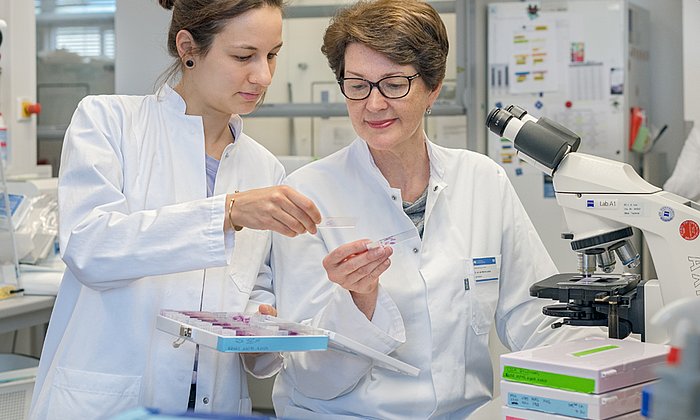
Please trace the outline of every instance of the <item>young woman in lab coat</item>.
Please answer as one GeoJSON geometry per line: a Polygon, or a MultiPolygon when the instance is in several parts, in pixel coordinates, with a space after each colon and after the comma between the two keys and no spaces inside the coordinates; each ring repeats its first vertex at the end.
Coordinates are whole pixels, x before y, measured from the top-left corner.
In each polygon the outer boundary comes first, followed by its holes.
{"type": "MultiPolygon", "coordinates": [[[[289,187],[280,185],[285,171],[272,154],[243,133],[240,115],[252,112],[269,87],[282,41],[282,0],[159,0],[164,7],[174,10],[167,45],[176,62],[173,68],[182,75],[173,88],[166,84],[153,96],[91,96],[80,102],[65,136],[59,180],[60,247],[67,269],[60,287],[43,350],[33,399],[32,418],[71,419],[106,418],[137,406],[152,407],[172,412],[184,412],[189,406],[199,412],[246,414],[252,412],[243,367],[238,355],[224,354],[186,342],[175,349],[172,336],[156,330],[155,321],[160,309],[219,311],[257,311],[259,303],[273,303],[269,270],[270,229],[289,236],[315,231],[321,215],[311,201],[289,187]]],[[[260,376],[272,375],[279,366],[279,356],[244,356],[245,368],[260,376]]],[[[262,306],[267,314],[273,307],[262,306]]]]}
{"type": "Polygon", "coordinates": [[[288,177],[286,183],[311,198],[324,215],[356,217],[355,229],[319,229],[319,233],[290,241],[280,235],[273,235],[272,265],[279,316],[332,330],[421,369],[417,378],[375,366],[368,359],[338,351],[289,353],[275,383],[273,398],[277,416],[293,418],[463,419],[492,397],[493,380],[488,344],[492,323],[504,345],[514,350],[541,344],[571,330],[552,331],[541,312],[542,303],[528,296],[530,285],[557,272],[502,168],[486,156],[465,150],[446,149],[431,142],[424,132],[424,116],[437,99],[445,73],[448,44],[447,33],[438,13],[427,3],[413,0],[360,2],[338,13],[326,31],[322,48],[345,96],[350,119],[358,137],[351,145],[330,156],[301,168],[288,177]],[[416,236],[395,245],[367,250],[367,243],[408,230],[416,236]]]}

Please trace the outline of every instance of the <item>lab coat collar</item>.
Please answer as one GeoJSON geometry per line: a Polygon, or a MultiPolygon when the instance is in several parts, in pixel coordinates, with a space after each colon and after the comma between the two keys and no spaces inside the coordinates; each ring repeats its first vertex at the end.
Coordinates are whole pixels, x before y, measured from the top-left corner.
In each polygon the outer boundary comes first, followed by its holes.
{"type": "MultiPolygon", "coordinates": [[[[174,109],[183,114],[186,112],[186,103],[182,97],[170,86],[167,83],[162,85],[156,94],[157,99],[159,102],[163,102],[174,109]]],[[[233,128],[234,136],[237,140],[242,132],[242,119],[238,114],[233,114],[229,121],[229,125],[233,128]]],[[[201,119],[201,116],[192,116],[201,119]]]]}
{"type": "Polygon", "coordinates": [[[444,151],[429,140],[426,135],[426,142],[428,154],[430,162],[431,178],[435,177],[437,182],[442,183],[444,179],[445,169],[445,161],[446,157],[444,151]]]}
{"type": "MultiPolygon", "coordinates": [[[[356,155],[358,161],[364,165],[367,164],[369,171],[381,184],[387,188],[391,188],[389,184],[377,166],[369,149],[367,142],[358,136],[351,146],[351,152],[356,155]]],[[[431,180],[437,185],[444,188],[445,158],[444,153],[440,148],[430,141],[428,137],[424,134],[428,154],[430,163],[431,180]]]]}
{"type": "Polygon", "coordinates": [[[357,137],[351,146],[350,153],[356,156],[355,160],[363,166],[363,169],[367,169],[370,174],[385,188],[392,189],[388,182],[379,169],[376,164],[365,140],[359,137],[357,137]]]}
{"type": "Polygon", "coordinates": [[[186,109],[186,104],[183,98],[171,87],[167,83],[162,85],[160,89],[157,90],[156,96],[159,102],[163,102],[167,105],[177,110],[182,113],[185,113],[186,109]]]}

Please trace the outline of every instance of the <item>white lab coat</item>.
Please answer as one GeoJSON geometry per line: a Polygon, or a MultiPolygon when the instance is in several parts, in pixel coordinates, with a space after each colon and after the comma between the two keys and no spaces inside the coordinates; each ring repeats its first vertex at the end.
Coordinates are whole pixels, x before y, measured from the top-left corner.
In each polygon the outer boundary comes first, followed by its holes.
{"type": "Polygon", "coordinates": [[[694,127],[691,131],[683,146],[675,167],[671,176],[663,185],[663,189],[686,198],[697,201],[700,197],[700,167],[697,162],[700,162],[700,128],[694,127]]]}
{"type": "Polygon", "coordinates": [[[309,164],[290,175],[286,182],[312,199],[324,216],[357,217],[355,229],[321,229],[318,235],[289,239],[273,233],[272,265],[279,316],[333,330],[421,369],[417,378],[384,369],[356,356],[335,351],[285,354],[284,366],[275,383],[273,398],[277,415],[292,418],[353,418],[404,419],[447,418],[462,419],[492,397],[493,378],[488,346],[488,334],[495,318],[500,341],[513,350],[544,344],[559,335],[574,336],[574,330],[550,330],[553,319],[545,319],[540,307],[554,302],[529,297],[530,285],[557,272],[502,168],[486,156],[464,150],[452,150],[428,143],[430,170],[424,236],[395,245],[390,267],[380,278],[380,292],[372,323],[356,308],[349,293],[328,280],[320,262],[329,252],[344,243],[363,238],[374,240],[415,228],[403,209],[400,189],[391,188],[374,163],[366,143],[358,138],[350,146],[322,160],[309,164]],[[496,280],[477,282],[470,263],[474,257],[498,257],[501,271],[495,273],[496,280]]]}
{"type": "MultiPolygon", "coordinates": [[[[60,287],[44,345],[33,400],[32,418],[75,419],[105,418],[137,406],[153,407],[172,412],[184,412],[187,407],[196,346],[186,341],[180,348],[173,348],[174,337],[156,330],[155,319],[161,309],[218,311],[256,311],[258,302],[272,303],[269,263],[270,232],[246,229],[224,235],[225,193],[280,184],[285,170],[272,154],[241,132],[241,119],[236,116],[230,120],[237,140],[224,150],[216,180],[214,196],[207,198],[204,139],[202,117],[185,115],[185,101],[167,85],[154,96],[94,96],[85,98],[77,108],[64,141],[59,181],[60,247],[67,269],[60,287]]],[[[199,347],[196,411],[239,414],[250,413],[251,405],[239,356],[199,347]]],[[[274,373],[275,366],[250,366],[262,376],[274,373]]]]}

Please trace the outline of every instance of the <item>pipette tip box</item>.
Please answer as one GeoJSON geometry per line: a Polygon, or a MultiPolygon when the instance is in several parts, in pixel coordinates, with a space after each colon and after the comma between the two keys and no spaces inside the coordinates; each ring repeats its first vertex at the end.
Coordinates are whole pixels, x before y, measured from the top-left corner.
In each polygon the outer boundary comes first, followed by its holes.
{"type": "Polygon", "coordinates": [[[648,382],[600,394],[588,394],[501,380],[500,384],[501,394],[504,405],[515,409],[532,410],[546,413],[585,419],[600,420],[610,419],[621,415],[640,410],[643,389],[654,382],[648,382]]]}
{"type": "MultiPolygon", "coordinates": [[[[503,406],[501,410],[503,420],[569,420],[580,419],[580,417],[574,417],[558,415],[522,409],[519,409],[503,406]]],[[[609,419],[612,420],[645,420],[645,419],[638,410],[634,412],[625,414],[609,419]]]]}
{"type": "Polygon", "coordinates": [[[669,348],[664,345],[627,340],[592,337],[585,339],[571,341],[500,355],[500,369],[502,380],[583,393],[598,394],[657,379],[657,368],[664,365],[669,348]]]}

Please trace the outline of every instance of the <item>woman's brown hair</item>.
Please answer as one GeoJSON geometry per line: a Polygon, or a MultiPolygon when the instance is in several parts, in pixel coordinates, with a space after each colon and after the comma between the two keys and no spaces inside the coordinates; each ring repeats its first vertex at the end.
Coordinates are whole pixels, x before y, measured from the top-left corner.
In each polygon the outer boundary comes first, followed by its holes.
{"type": "Polygon", "coordinates": [[[377,0],[375,1],[360,1],[346,8],[341,9],[332,19],[325,33],[321,50],[326,57],[330,67],[338,79],[344,76],[344,60],[346,47],[352,43],[360,43],[384,55],[392,61],[400,65],[413,65],[431,91],[436,88],[444,78],[449,47],[447,32],[438,12],[430,5],[424,2],[415,0],[377,0]]]}

